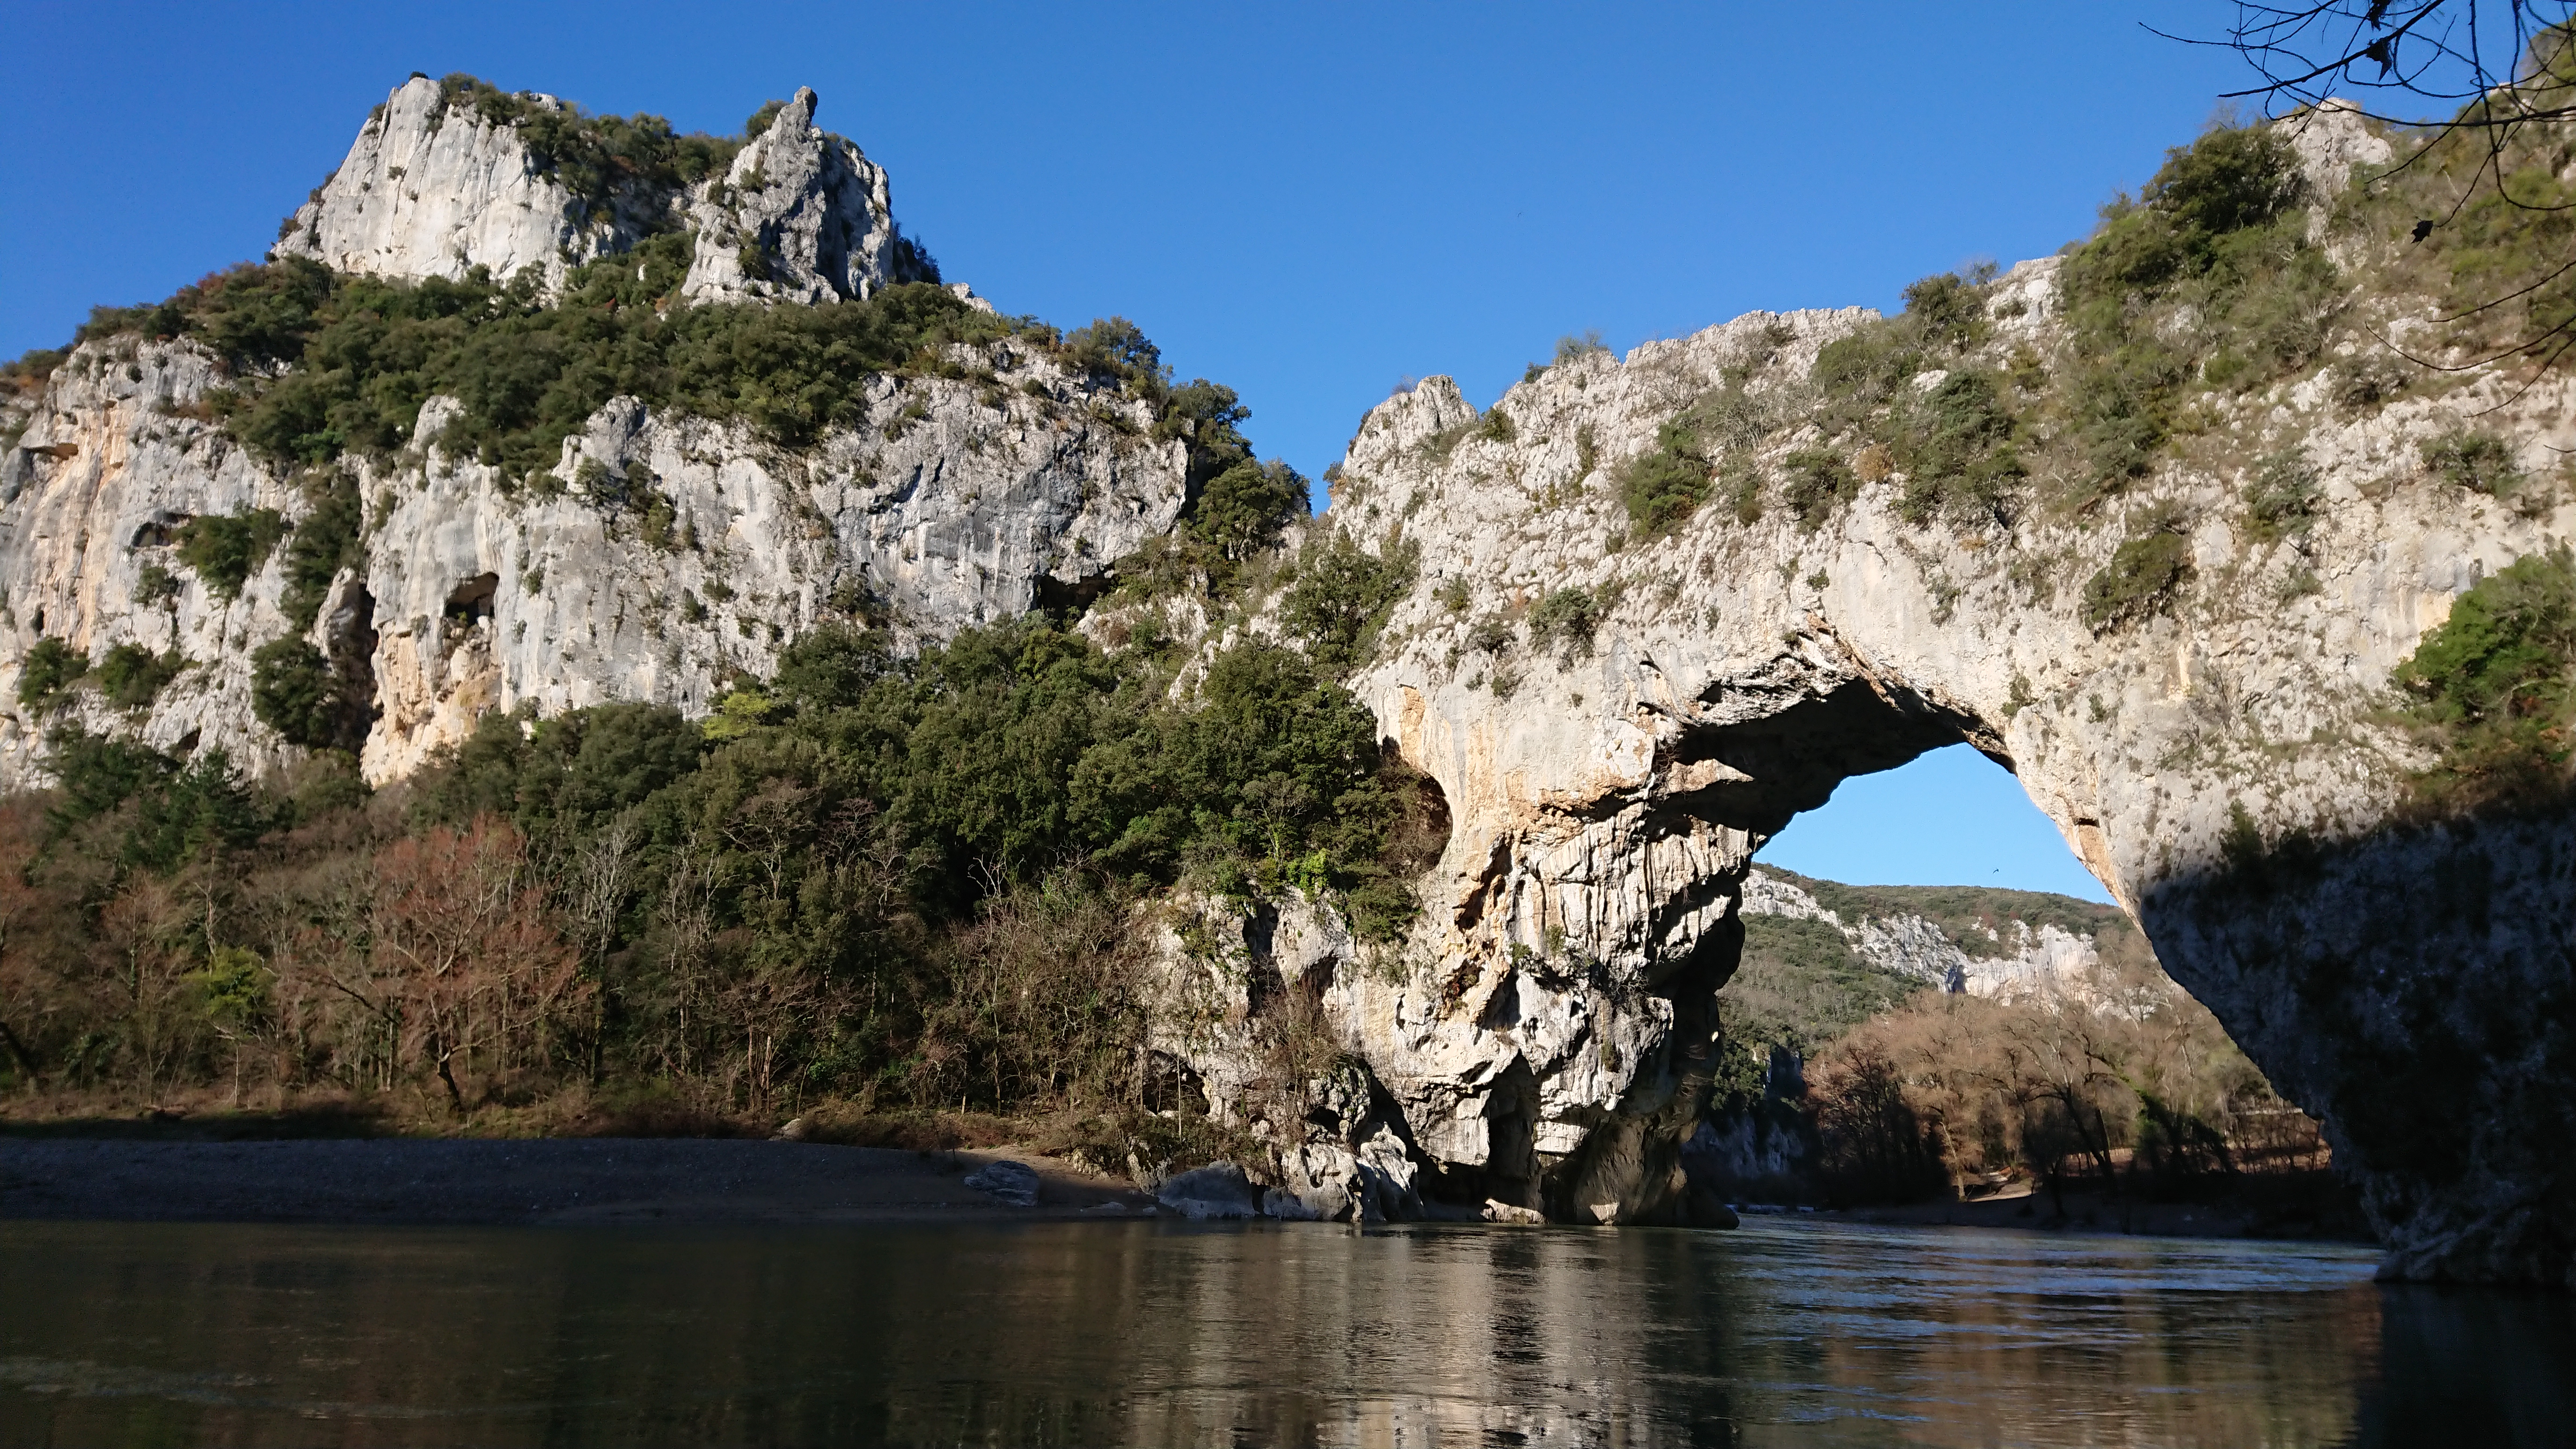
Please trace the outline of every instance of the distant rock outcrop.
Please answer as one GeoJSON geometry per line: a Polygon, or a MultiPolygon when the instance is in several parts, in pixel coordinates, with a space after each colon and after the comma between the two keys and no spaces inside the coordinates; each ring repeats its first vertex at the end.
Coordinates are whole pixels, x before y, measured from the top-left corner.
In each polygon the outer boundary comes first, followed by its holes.
{"type": "Polygon", "coordinates": [[[549,289],[559,286],[568,268],[626,251],[653,234],[688,228],[696,234],[694,256],[681,296],[688,301],[822,302],[864,298],[891,281],[936,280],[936,266],[893,220],[887,175],[850,141],[815,127],[816,92],[806,87],[777,109],[764,130],[736,149],[724,173],[684,186],[678,177],[609,166],[586,196],[567,184],[561,160],[531,144],[525,117],[556,118],[576,137],[585,118],[556,97],[533,93],[511,95],[415,77],[394,91],[364,124],[341,166],[283,226],[273,256],[307,258],[344,273],[407,279],[459,278],[478,266],[503,279],[534,267],[549,289]]]}
{"type": "MultiPolygon", "coordinates": [[[[2078,991],[2101,958],[2092,934],[2071,931],[2054,920],[2031,921],[2005,912],[1994,925],[1968,928],[1983,939],[1956,935],[1932,918],[1912,911],[1856,912],[1850,921],[1801,886],[1772,872],[1755,869],[1746,872],[1738,914],[1824,922],[1841,932],[1855,956],[1873,968],[1953,992],[2004,999],[2078,991]]],[[[1994,892],[2001,898],[2022,893],[1994,892]]]]}
{"type": "MultiPolygon", "coordinates": [[[[90,661],[126,645],[165,661],[174,676],[148,699],[114,702],[87,688],[0,714],[0,789],[40,781],[45,732],[66,722],[180,752],[219,747],[254,773],[301,756],[256,716],[251,655],[292,635],[330,664],[365,720],[359,754],[369,780],[400,778],[497,708],[552,712],[621,699],[710,712],[737,676],[767,674],[782,644],[826,618],[871,618],[908,645],[1082,595],[1146,538],[1170,530],[1187,500],[1188,444],[1157,433],[1153,404],[1016,341],[954,345],[934,370],[847,377],[858,417],[790,450],[747,428],[615,397],[563,439],[559,463],[530,477],[441,442],[461,405],[433,395],[399,451],[340,458],[363,514],[364,564],[340,570],[312,617],[288,609],[287,551],[274,541],[312,517],[302,473],[245,448],[214,414],[228,364],[200,342],[119,335],[79,345],[32,394],[0,394],[13,445],[0,455],[0,690],[15,692],[28,652],[47,637],[90,661]],[[192,519],[266,519],[272,532],[237,580],[208,581],[182,563],[176,544],[192,519]]],[[[802,90],[691,199],[648,176],[619,175],[602,198],[577,195],[528,141],[527,118],[586,119],[555,98],[413,77],[368,119],[341,167],[292,218],[276,251],[349,273],[408,280],[536,270],[546,281],[692,219],[702,226],[688,280],[667,304],[852,302],[933,270],[892,222],[885,174],[847,141],[814,128],[815,92],[802,90]]],[[[961,282],[954,295],[990,314],[961,282]]]]}

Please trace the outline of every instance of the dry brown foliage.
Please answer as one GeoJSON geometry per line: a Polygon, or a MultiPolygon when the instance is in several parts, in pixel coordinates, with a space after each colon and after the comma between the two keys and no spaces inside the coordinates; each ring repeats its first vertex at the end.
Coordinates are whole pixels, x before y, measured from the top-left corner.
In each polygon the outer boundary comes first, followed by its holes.
{"type": "Polygon", "coordinates": [[[556,929],[529,866],[524,838],[509,824],[484,817],[462,830],[439,826],[383,844],[324,901],[315,919],[283,940],[272,961],[282,1032],[341,1080],[382,1091],[420,1070],[435,1074],[455,1112],[467,1109],[460,1073],[497,1078],[547,1065],[565,1043],[593,988],[581,975],[578,955],[556,929]]]}
{"type": "Polygon", "coordinates": [[[1811,1070],[1811,1103],[1825,1149],[1825,1175],[1847,1199],[1888,1198],[1926,1189],[1908,1141],[1935,1142],[1950,1183],[2028,1176],[2059,1190],[2070,1179],[2091,1179],[2118,1193],[2176,1190],[2192,1181],[2253,1170],[2321,1167],[2324,1153],[2315,1123],[2279,1098],[2208,1012],[2146,963],[2114,955],[2089,974],[2002,999],[1929,991],[1834,1042],[1811,1070]]]}

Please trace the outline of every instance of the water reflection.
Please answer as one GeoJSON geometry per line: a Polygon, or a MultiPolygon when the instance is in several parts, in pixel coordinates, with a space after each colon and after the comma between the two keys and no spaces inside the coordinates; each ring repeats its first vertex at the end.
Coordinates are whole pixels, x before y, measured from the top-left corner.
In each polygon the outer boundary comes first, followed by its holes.
{"type": "Polygon", "coordinates": [[[0,1443],[341,1445],[626,1443],[2088,1445],[2546,1444],[2568,1442],[2576,1327],[2564,1300],[2383,1290],[2368,1283],[2371,1256],[2346,1250],[1771,1223],[1734,1235],[1420,1228],[1359,1236],[1318,1225],[1211,1230],[1161,1224],[766,1230],[408,1230],[8,1223],[0,1231],[0,1443]]]}

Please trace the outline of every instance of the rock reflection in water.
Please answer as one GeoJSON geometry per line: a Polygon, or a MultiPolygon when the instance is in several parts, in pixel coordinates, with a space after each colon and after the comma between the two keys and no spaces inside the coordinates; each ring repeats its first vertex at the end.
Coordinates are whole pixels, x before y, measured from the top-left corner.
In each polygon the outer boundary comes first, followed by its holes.
{"type": "Polygon", "coordinates": [[[2376,1288],[2368,1254],[2333,1249],[1855,1228],[1799,1222],[1718,1234],[1420,1228],[1359,1236],[1318,1225],[1217,1229],[1160,1224],[746,1230],[418,1230],[0,1223],[0,1442],[274,1444],[958,1443],[1179,1444],[2318,1444],[2423,1442],[2428,1426],[2470,1427],[2478,1444],[2554,1443],[2576,1409],[2553,1366],[2576,1362],[2576,1326],[2564,1301],[2376,1288]]]}

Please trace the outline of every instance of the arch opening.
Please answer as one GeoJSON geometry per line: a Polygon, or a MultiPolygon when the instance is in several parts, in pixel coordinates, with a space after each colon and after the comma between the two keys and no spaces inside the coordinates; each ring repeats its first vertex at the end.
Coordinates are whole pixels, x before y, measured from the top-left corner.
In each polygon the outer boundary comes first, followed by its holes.
{"type": "Polygon", "coordinates": [[[2002,1226],[2086,1219],[2146,1230],[2186,1230],[2286,1215],[2333,1230],[2360,1230],[2358,1204],[2332,1177],[2320,1125],[2281,1097],[2209,1010],[2163,970],[2145,936],[2001,763],[1965,744],[1927,750],[1895,769],[1853,773],[1834,782],[1755,851],[1736,902],[1743,942],[1717,999],[1720,1062],[1703,1119],[1683,1153],[1693,1187],[1727,1201],[1899,1207],[1915,1202],[2002,1226]]]}
{"type": "Polygon", "coordinates": [[[2012,773],[1964,742],[1928,751],[1893,769],[1849,775],[1839,782],[1824,805],[1802,812],[1757,851],[1754,864],[1850,885],[1990,887],[2055,893],[2110,906],[2116,902],[2067,845],[2055,826],[2030,800],[2012,773]]]}

